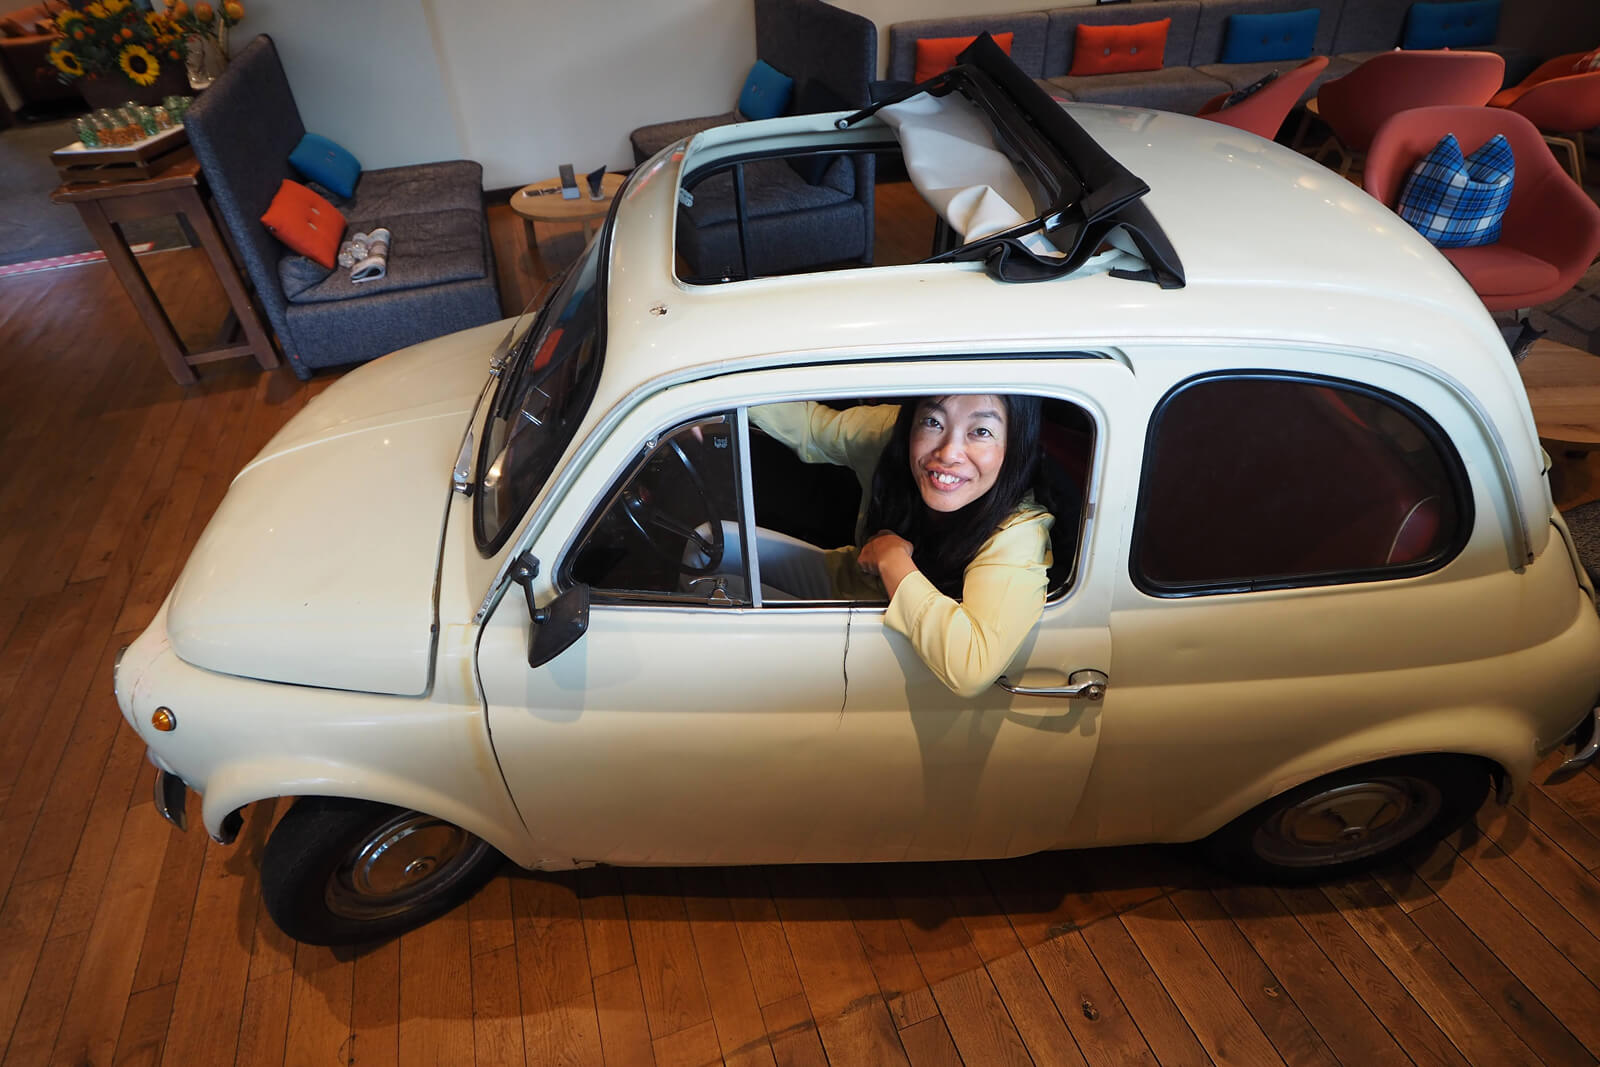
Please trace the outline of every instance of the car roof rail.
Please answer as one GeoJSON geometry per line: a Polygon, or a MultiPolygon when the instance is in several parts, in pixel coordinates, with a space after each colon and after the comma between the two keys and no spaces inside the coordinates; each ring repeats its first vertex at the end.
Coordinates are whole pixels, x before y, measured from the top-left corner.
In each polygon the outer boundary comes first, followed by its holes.
{"type": "Polygon", "coordinates": [[[957,65],[903,92],[839,120],[841,130],[893,105],[923,93],[938,97],[960,92],[986,115],[1014,158],[1028,168],[1045,193],[1046,207],[1036,218],[929,257],[925,262],[982,261],[991,277],[1008,282],[1044,281],[1064,276],[1081,268],[1100,248],[1112,230],[1122,227],[1133,241],[1146,266],[1143,270],[1113,269],[1111,275],[1155,282],[1163,289],[1184,287],[1185,279],[1181,260],[1158,221],[1140,200],[1150,187],[1113,157],[1009,57],[986,31],[957,56],[957,65]],[[1035,233],[1043,233],[1063,255],[1044,255],[1028,247],[1021,239],[1035,233]]]}

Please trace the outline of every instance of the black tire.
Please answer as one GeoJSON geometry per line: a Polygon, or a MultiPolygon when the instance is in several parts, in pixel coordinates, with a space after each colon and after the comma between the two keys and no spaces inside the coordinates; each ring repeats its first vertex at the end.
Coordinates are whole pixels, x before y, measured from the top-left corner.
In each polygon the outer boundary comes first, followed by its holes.
{"type": "Polygon", "coordinates": [[[1326,775],[1279,795],[1244,814],[1200,843],[1209,861],[1230,875],[1246,881],[1292,884],[1335,879],[1382,863],[1403,853],[1428,847],[1466,823],[1483,803],[1490,782],[1491,764],[1479,758],[1455,755],[1431,755],[1387,759],[1326,775]]]}
{"type": "Polygon", "coordinates": [[[492,877],[504,857],[481,839],[453,825],[422,813],[367,801],[338,798],[306,797],[298,800],[275,827],[263,852],[261,872],[262,901],[275,922],[290,937],[309,944],[337,945],[386,940],[433,919],[468,898],[492,877]]]}

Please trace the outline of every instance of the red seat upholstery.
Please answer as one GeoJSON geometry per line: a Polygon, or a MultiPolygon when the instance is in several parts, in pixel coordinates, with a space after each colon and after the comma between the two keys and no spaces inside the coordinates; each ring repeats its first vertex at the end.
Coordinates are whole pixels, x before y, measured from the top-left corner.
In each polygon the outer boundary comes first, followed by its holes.
{"type": "Polygon", "coordinates": [[[1293,69],[1282,74],[1247,98],[1232,106],[1224,106],[1229,93],[1220,94],[1203,105],[1197,114],[1209,120],[1249,131],[1270,140],[1275,138],[1287,114],[1300,100],[1317,76],[1327,67],[1329,60],[1324,56],[1315,56],[1293,69]]]}
{"type": "Polygon", "coordinates": [[[1193,521],[1159,528],[1152,522],[1140,536],[1139,570],[1159,582],[1192,580],[1198,576],[1225,580],[1368,571],[1422,560],[1441,550],[1443,503],[1433,485],[1399,454],[1392,439],[1355,412],[1337,389],[1262,379],[1211,390],[1177,416],[1165,415],[1158,427],[1160,461],[1147,469],[1146,500],[1164,500],[1163,513],[1193,521]]]}
{"type": "Polygon", "coordinates": [[[1385,123],[1371,143],[1365,173],[1366,191],[1388,207],[1395,208],[1410,168],[1448,133],[1455,133],[1463,152],[1469,154],[1499,132],[1507,135],[1516,165],[1513,198],[1503,221],[1498,243],[1472,248],[1442,250],[1472,286],[1490,311],[1511,311],[1550,301],[1570,290],[1600,252],[1600,209],[1566,174],[1533,124],[1519,114],[1496,107],[1427,107],[1400,113],[1385,123]]]}
{"type": "Polygon", "coordinates": [[[1524,116],[1543,132],[1552,143],[1561,146],[1568,154],[1570,174],[1581,184],[1583,155],[1581,132],[1600,126],[1600,70],[1574,74],[1574,65],[1584,53],[1573,53],[1548,60],[1517,85],[1497,93],[1489,102],[1491,106],[1506,108],[1524,116]]]}
{"type": "Polygon", "coordinates": [[[1495,53],[1439,50],[1384,52],[1368,60],[1348,74],[1321,85],[1316,98],[1319,115],[1327,123],[1344,155],[1340,173],[1347,173],[1356,156],[1367,151],[1377,129],[1394,114],[1414,108],[1437,105],[1485,105],[1504,79],[1504,59],[1495,53]]]}

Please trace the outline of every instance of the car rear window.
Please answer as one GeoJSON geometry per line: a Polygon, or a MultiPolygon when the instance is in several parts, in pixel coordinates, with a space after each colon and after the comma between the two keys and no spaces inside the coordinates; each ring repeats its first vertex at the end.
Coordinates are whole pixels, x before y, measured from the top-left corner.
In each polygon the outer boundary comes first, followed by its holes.
{"type": "Polygon", "coordinates": [[[1192,379],[1167,394],[1152,420],[1131,553],[1131,574],[1138,587],[1163,596],[1378,579],[1418,574],[1442,565],[1458,551],[1470,527],[1470,501],[1463,465],[1441,429],[1421,411],[1398,398],[1347,381],[1266,374],[1192,379]]]}

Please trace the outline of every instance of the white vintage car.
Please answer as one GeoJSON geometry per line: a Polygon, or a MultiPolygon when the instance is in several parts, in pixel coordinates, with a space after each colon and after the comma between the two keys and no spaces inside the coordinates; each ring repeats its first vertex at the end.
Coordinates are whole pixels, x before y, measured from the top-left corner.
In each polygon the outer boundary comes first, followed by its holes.
{"type": "Polygon", "coordinates": [[[502,855],[525,867],[936,860],[1144,842],[1204,842],[1208,856],[1247,877],[1296,879],[1343,872],[1458,826],[1489,792],[1521,789],[1544,754],[1571,744],[1570,775],[1595,759],[1600,629],[1591,588],[1550,498],[1532,416],[1504,340],[1468,286],[1431,247],[1353,185],[1277,146],[1218,124],[1138,109],[1058,106],[981,48],[930,90],[875,114],[794,117],[709,131],[635,171],[602,231],[538,315],[420,344],[350,373],[309,404],[238,476],[151,627],[119,658],[115,694],[158,768],[157,805],[181,827],[187,787],[202,795],[206,831],[226,843],[252,801],[294,795],[262,858],[264,901],[293,937],[322,943],[389,935],[441,913],[487,879],[502,855]],[[751,424],[751,407],[802,399],[842,406],[920,396],[1004,392],[1044,398],[1043,449],[1056,492],[1055,558],[1044,616],[996,686],[967,698],[942,685],[872,602],[805,599],[760,570],[772,539],[847,544],[860,500],[854,476],[803,463],[751,424]],[[927,261],[773,276],[690,279],[674,266],[685,189],[764,156],[898,151],[945,224],[927,261]]]}

